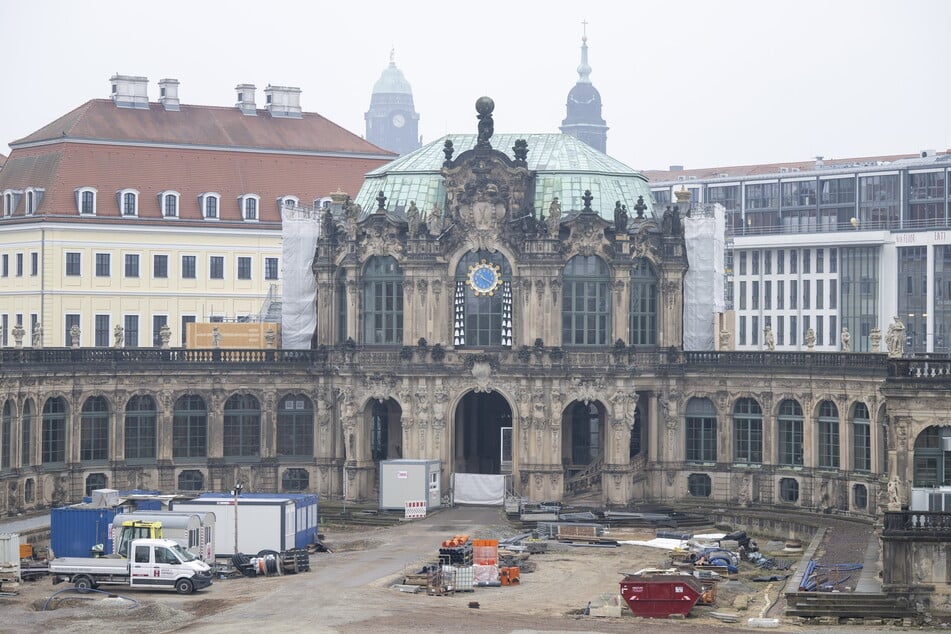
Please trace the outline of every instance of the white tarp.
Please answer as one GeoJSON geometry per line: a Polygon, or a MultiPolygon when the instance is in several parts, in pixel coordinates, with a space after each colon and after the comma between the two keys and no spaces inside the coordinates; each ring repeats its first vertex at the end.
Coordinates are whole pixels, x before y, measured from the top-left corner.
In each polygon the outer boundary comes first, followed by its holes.
{"type": "Polygon", "coordinates": [[[718,315],[725,310],[724,290],[725,215],[723,205],[715,204],[693,212],[690,217],[683,219],[686,250],[689,266],[684,279],[684,326],[683,341],[684,351],[705,351],[714,350],[718,315]]]}
{"type": "Polygon", "coordinates": [[[282,332],[282,347],[286,349],[309,349],[316,326],[316,281],[312,268],[320,226],[320,210],[297,207],[284,207],[282,211],[282,303],[281,310],[282,332]]]}
{"type": "Polygon", "coordinates": [[[460,504],[501,506],[504,501],[506,476],[502,475],[459,473],[453,473],[453,503],[460,504]]]}

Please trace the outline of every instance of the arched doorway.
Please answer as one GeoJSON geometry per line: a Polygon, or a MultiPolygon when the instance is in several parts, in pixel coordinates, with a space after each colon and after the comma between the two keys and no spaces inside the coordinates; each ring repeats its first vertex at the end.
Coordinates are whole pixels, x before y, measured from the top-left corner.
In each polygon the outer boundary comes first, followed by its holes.
{"type": "Polygon", "coordinates": [[[370,406],[369,434],[371,459],[377,463],[384,460],[398,459],[403,457],[401,444],[402,440],[401,409],[398,403],[392,399],[387,399],[383,401],[373,400],[370,406]]]}
{"type": "Polygon", "coordinates": [[[505,398],[497,392],[483,393],[470,392],[463,397],[456,410],[455,417],[453,464],[453,471],[460,473],[491,474],[511,474],[513,453],[512,442],[512,410],[505,398]]]}

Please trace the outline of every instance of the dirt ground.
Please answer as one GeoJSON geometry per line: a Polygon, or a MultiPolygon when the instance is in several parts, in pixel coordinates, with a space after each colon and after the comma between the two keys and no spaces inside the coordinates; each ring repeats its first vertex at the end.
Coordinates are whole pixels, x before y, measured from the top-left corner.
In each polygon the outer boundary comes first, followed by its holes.
{"type": "MultiPolygon", "coordinates": [[[[124,598],[108,598],[105,594],[81,595],[65,590],[68,584],[52,585],[49,579],[22,583],[17,596],[0,598],[0,632],[95,632],[130,629],[139,634],[166,632],[230,632],[252,626],[263,631],[356,633],[370,630],[380,632],[539,632],[543,631],[626,632],[645,626],[657,631],[748,631],[746,619],[761,617],[781,595],[783,583],[750,581],[764,572],[747,565],[736,578],[719,583],[715,607],[695,607],[686,620],[650,620],[634,617],[617,597],[623,573],[667,564],[667,550],[626,544],[614,548],[571,546],[549,542],[548,553],[530,556],[537,570],[522,573],[518,586],[488,587],[442,596],[402,592],[392,587],[427,563],[436,561],[440,542],[458,533],[477,538],[497,538],[524,532],[507,522],[497,509],[454,509],[435,513],[424,520],[381,529],[324,528],[326,540],[335,552],[313,554],[310,572],[294,575],[216,580],[212,587],[187,597],[171,592],[110,588],[124,598]],[[595,615],[602,604],[622,604],[622,615],[602,617],[580,614],[589,602],[595,615]],[[727,626],[708,614],[712,610],[737,614],[738,623],[727,626]]],[[[617,540],[652,538],[653,531],[618,531],[605,535],[617,540]]],[[[810,631],[790,622],[777,629],[803,632],[810,631]]]]}

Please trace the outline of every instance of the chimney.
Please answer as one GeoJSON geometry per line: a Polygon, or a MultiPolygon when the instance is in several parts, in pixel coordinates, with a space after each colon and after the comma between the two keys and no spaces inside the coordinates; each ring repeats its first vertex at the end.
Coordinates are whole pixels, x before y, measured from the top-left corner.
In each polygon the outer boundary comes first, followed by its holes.
{"type": "Polygon", "coordinates": [[[158,82],[160,93],[158,101],[161,103],[166,111],[180,111],[180,104],[178,94],[179,81],[175,79],[163,79],[158,82]]]}
{"type": "Polygon", "coordinates": [[[240,84],[236,86],[238,104],[235,104],[243,114],[251,116],[256,116],[255,92],[256,88],[253,84],[240,84]]]}
{"type": "Polygon", "coordinates": [[[681,165],[669,165],[669,167],[668,171],[674,172],[677,171],[683,171],[685,166],[681,165]]]}
{"type": "Polygon", "coordinates": [[[148,96],[148,81],[147,77],[123,75],[116,74],[110,78],[111,86],[111,97],[117,107],[122,108],[149,109],[148,96]]]}
{"type": "Polygon", "coordinates": [[[824,166],[823,156],[815,156],[815,168],[818,169],[823,168],[824,166]]]}
{"type": "Polygon", "coordinates": [[[302,118],[300,103],[300,88],[268,85],[265,90],[266,98],[266,108],[272,117],[279,118],[302,118]]]}

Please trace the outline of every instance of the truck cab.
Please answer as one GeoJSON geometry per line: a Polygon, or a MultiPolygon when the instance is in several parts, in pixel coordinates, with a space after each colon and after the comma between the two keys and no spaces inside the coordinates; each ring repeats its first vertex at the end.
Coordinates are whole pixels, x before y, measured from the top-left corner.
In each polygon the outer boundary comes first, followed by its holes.
{"type": "Polygon", "coordinates": [[[162,525],[161,522],[144,521],[134,521],[123,521],[118,528],[117,533],[114,539],[114,553],[122,557],[128,557],[129,544],[134,540],[139,539],[159,539],[163,537],[162,525]]]}

